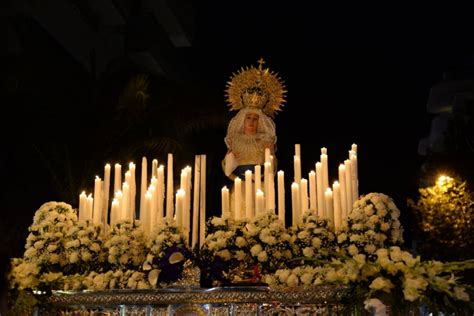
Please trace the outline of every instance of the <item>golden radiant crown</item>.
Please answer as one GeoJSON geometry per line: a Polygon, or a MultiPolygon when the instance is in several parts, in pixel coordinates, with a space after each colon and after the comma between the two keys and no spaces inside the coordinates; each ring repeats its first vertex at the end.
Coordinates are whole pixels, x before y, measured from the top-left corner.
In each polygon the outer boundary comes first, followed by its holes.
{"type": "Polygon", "coordinates": [[[252,65],[232,74],[231,80],[227,82],[226,91],[227,102],[231,110],[239,110],[245,108],[257,108],[261,110],[270,117],[274,117],[277,111],[281,111],[282,106],[285,101],[285,95],[286,91],[283,82],[278,76],[278,74],[271,71],[267,68],[263,68],[264,61],[262,58],[258,60],[259,66],[257,68],[252,65]]]}

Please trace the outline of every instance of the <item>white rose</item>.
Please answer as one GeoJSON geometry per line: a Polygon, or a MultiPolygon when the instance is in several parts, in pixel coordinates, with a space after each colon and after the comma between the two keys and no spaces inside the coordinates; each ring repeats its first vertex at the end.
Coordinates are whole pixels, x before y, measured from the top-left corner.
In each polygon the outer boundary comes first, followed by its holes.
{"type": "Polygon", "coordinates": [[[259,253],[257,258],[259,262],[265,262],[269,259],[268,258],[266,251],[263,251],[259,253]]]}
{"type": "Polygon", "coordinates": [[[286,281],[287,286],[292,287],[294,287],[298,285],[299,281],[298,282],[298,277],[294,274],[290,274],[292,275],[289,275],[286,281]]]}
{"type": "Polygon", "coordinates": [[[82,251],[81,254],[81,256],[84,261],[88,261],[91,260],[91,256],[92,257],[89,251],[82,251]]]}
{"type": "Polygon", "coordinates": [[[94,243],[90,246],[90,250],[92,250],[94,252],[99,252],[100,250],[101,249],[99,244],[98,243],[94,243]]]}
{"type": "Polygon", "coordinates": [[[258,256],[258,255],[262,250],[262,248],[260,244],[258,244],[254,245],[250,250],[253,257],[258,256]]]}
{"type": "Polygon", "coordinates": [[[69,254],[68,258],[70,263],[74,264],[75,263],[79,260],[78,252],[73,252],[69,254]]]}
{"type": "Polygon", "coordinates": [[[298,239],[305,239],[309,237],[309,233],[306,231],[302,231],[300,232],[299,232],[297,236],[298,236],[298,239]]]}
{"type": "Polygon", "coordinates": [[[313,257],[314,253],[314,252],[313,248],[309,247],[307,247],[303,249],[303,255],[306,257],[313,257]]]}
{"type": "Polygon", "coordinates": [[[394,286],[392,282],[390,280],[383,277],[377,277],[377,278],[372,281],[372,282],[369,286],[369,288],[376,290],[381,290],[385,292],[390,293],[390,290],[395,287],[394,286]]]}
{"type": "Polygon", "coordinates": [[[246,239],[240,236],[236,238],[236,243],[237,247],[241,248],[246,246],[247,244],[247,243],[246,239]]]}
{"type": "Polygon", "coordinates": [[[350,245],[347,249],[350,255],[353,256],[357,255],[359,251],[358,252],[358,248],[354,245],[350,245]]]}
{"type": "Polygon", "coordinates": [[[44,241],[40,241],[42,240],[35,242],[34,244],[34,248],[38,250],[42,249],[44,246],[44,241]]]}
{"type": "Polygon", "coordinates": [[[235,258],[236,256],[237,260],[242,261],[245,259],[246,255],[246,253],[245,252],[241,250],[237,250],[235,253],[235,258]]]}
{"type": "Polygon", "coordinates": [[[54,254],[54,253],[50,255],[49,259],[49,263],[54,264],[59,263],[60,258],[58,254],[54,254]]]}
{"type": "Polygon", "coordinates": [[[342,233],[338,235],[337,238],[338,243],[342,243],[347,239],[347,235],[344,233],[342,233]]]}
{"type": "Polygon", "coordinates": [[[231,253],[226,249],[224,250],[222,250],[216,253],[216,255],[220,257],[226,261],[231,259],[231,253]]]}
{"type": "Polygon", "coordinates": [[[376,249],[375,245],[371,244],[369,244],[364,247],[364,248],[367,253],[372,254],[376,251],[377,247],[376,249]]]}
{"type": "Polygon", "coordinates": [[[314,237],[312,240],[312,246],[316,248],[320,248],[322,243],[321,239],[317,237],[314,237]]]}
{"type": "Polygon", "coordinates": [[[281,283],[285,284],[290,274],[290,270],[285,269],[283,270],[277,270],[275,274],[277,276],[281,283]]]}

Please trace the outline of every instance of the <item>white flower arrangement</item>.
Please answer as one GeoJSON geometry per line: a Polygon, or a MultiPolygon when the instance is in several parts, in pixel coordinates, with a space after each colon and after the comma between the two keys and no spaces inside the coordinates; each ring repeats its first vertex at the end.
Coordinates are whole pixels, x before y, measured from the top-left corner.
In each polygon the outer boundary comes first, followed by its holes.
{"type": "Polygon", "coordinates": [[[29,228],[30,233],[26,241],[24,259],[29,262],[35,262],[41,268],[41,272],[57,272],[68,263],[63,241],[67,233],[77,222],[77,215],[70,205],[62,202],[49,202],[42,205],[35,213],[32,225],[29,228]]]}
{"type": "Polygon", "coordinates": [[[107,256],[107,261],[114,269],[132,269],[139,270],[145,259],[148,250],[146,244],[146,238],[144,230],[140,226],[139,221],[130,221],[126,220],[120,222],[113,226],[104,245],[107,256]]]}
{"type": "Polygon", "coordinates": [[[401,245],[403,242],[403,230],[399,220],[400,212],[391,198],[384,194],[380,193],[371,193],[362,197],[354,203],[354,206],[347,219],[347,226],[338,233],[337,240],[343,249],[352,256],[359,254],[366,254],[370,259],[375,257],[375,252],[380,248],[401,245]]]}

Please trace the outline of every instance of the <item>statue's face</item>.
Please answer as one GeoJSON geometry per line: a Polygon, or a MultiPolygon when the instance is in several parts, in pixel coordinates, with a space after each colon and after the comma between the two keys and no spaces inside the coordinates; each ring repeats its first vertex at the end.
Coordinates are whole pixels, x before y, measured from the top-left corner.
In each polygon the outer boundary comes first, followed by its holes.
{"type": "Polygon", "coordinates": [[[245,117],[244,124],[244,133],[247,135],[253,135],[257,133],[259,117],[259,115],[255,113],[247,113],[245,117]]]}

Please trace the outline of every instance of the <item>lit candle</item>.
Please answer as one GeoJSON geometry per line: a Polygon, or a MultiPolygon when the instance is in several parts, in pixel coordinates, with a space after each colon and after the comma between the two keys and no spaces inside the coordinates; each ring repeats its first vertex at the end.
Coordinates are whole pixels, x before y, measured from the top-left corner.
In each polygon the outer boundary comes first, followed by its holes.
{"type": "Polygon", "coordinates": [[[265,210],[271,209],[270,208],[271,204],[270,199],[270,188],[271,182],[270,184],[271,170],[271,163],[269,162],[265,162],[264,165],[264,183],[265,203],[265,210]]]}
{"type": "Polygon", "coordinates": [[[299,184],[301,180],[301,163],[300,156],[296,156],[295,154],[294,159],[294,182],[298,183],[299,184]]]}
{"type": "Polygon", "coordinates": [[[140,216],[144,211],[144,202],[145,196],[147,189],[147,185],[148,181],[147,176],[147,161],[146,157],[142,157],[141,175],[140,200],[140,208],[139,206],[140,216]]]}
{"type": "Polygon", "coordinates": [[[310,204],[309,208],[316,214],[317,214],[317,200],[316,181],[316,174],[314,171],[310,171],[312,172],[309,172],[309,194],[310,204]]]}
{"type": "Polygon", "coordinates": [[[194,184],[193,207],[193,219],[192,242],[192,249],[196,246],[198,242],[199,216],[199,205],[200,201],[199,197],[200,191],[200,173],[201,155],[195,155],[194,179],[194,184]]]}
{"type": "Polygon", "coordinates": [[[269,148],[265,148],[265,162],[271,162],[271,158],[270,157],[271,155],[270,150],[269,148]]]}
{"type": "Polygon", "coordinates": [[[261,214],[264,210],[264,194],[262,190],[258,189],[256,193],[256,215],[257,215],[261,214]]]}
{"type": "MultiPolygon", "coordinates": [[[[152,192],[148,191],[145,194],[144,205],[143,209],[145,213],[142,213],[144,218],[142,219],[141,220],[141,225],[145,230],[145,232],[149,235],[150,235],[153,225],[153,223],[151,219],[152,207],[152,192]]],[[[155,188],[153,186],[153,192],[155,188]]]]}
{"type": "Polygon", "coordinates": [[[117,199],[115,198],[114,197],[111,206],[110,222],[110,226],[113,227],[117,222],[117,217],[119,213],[119,203],[117,199]]]}
{"type": "Polygon", "coordinates": [[[357,161],[357,156],[354,154],[350,156],[351,168],[351,179],[352,197],[353,203],[359,198],[358,185],[358,174],[357,168],[358,170],[357,161]]]}
{"type": "Polygon", "coordinates": [[[322,168],[322,180],[323,190],[325,190],[329,187],[328,168],[328,155],[325,153],[321,153],[320,157],[322,168]]]}
{"type": "Polygon", "coordinates": [[[326,147],[322,147],[321,150],[321,154],[326,154],[327,156],[327,148],[326,147]]]}
{"type": "Polygon", "coordinates": [[[261,165],[255,165],[255,191],[256,193],[258,189],[261,189],[261,165]]]}
{"type": "Polygon", "coordinates": [[[346,205],[348,216],[352,210],[353,203],[352,192],[352,182],[351,175],[352,173],[351,168],[351,164],[350,160],[346,159],[344,162],[345,168],[345,173],[346,199],[346,205]]]}
{"type": "Polygon", "coordinates": [[[79,221],[83,221],[87,220],[86,215],[86,210],[87,196],[84,190],[80,195],[79,202],[78,217],[79,221]]]}
{"type": "Polygon", "coordinates": [[[173,184],[173,156],[170,152],[168,155],[167,168],[167,178],[166,199],[166,216],[169,220],[173,218],[173,191],[174,193],[173,184]]]}
{"type": "Polygon", "coordinates": [[[229,189],[225,186],[224,186],[221,191],[222,212],[222,217],[225,218],[229,218],[230,214],[230,210],[229,209],[230,206],[229,201],[230,203],[229,194],[229,189]]]}
{"type": "Polygon", "coordinates": [[[235,193],[234,204],[234,217],[236,220],[240,220],[242,218],[241,213],[241,202],[242,194],[241,183],[241,179],[238,177],[237,176],[234,180],[234,189],[235,193]]]}
{"type": "Polygon", "coordinates": [[[341,201],[341,195],[340,184],[336,180],[333,184],[333,197],[334,213],[333,211],[334,217],[334,226],[336,230],[340,228],[342,225],[342,220],[341,201]]]}
{"type": "Polygon", "coordinates": [[[164,220],[164,195],[165,191],[164,178],[164,166],[162,165],[158,168],[157,191],[157,222],[160,222],[164,220]]]}
{"type": "Polygon", "coordinates": [[[102,182],[101,180],[97,175],[95,179],[94,194],[93,215],[93,223],[96,224],[100,224],[102,219],[101,199],[102,193],[102,182]]]}
{"type": "Polygon", "coordinates": [[[110,176],[111,168],[110,164],[107,163],[104,168],[104,179],[103,192],[102,213],[102,221],[104,225],[108,223],[108,209],[110,186],[110,176]]]}
{"type": "Polygon", "coordinates": [[[246,218],[251,219],[253,216],[252,202],[253,193],[254,193],[252,189],[252,173],[250,170],[246,170],[245,173],[245,214],[246,218]]]}
{"type": "Polygon", "coordinates": [[[122,192],[123,196],[122,197],[122,212],[121,219],[124,220],[133,220],[133,218],[131,218],[130,207],[130,187],[128,183],[124,182],[122,186],[122,192]]]}
{"type": "Polygon", "coordinates": [[[284,172],[282,171],[278,171],[278,216],[280,220],[283,224],[285,227],[285,200],[284,179],[284,172]]]}
{"type": "Polygon", "coordinates": [[[326,217],[329,221],[330,225],[332,225],[334,228],[334,212],[333,197],[333,193],[331,189],[332,188],[327,188],[325,192],[325,203],[326,217]]]}
{"type": "Polygon", "coordinates": [[[176,218],[176,222],[177,226],[182,228],[183,230],[183,216],[185,192],[183,189],[178,189],[177,193],[176,194],[176,204],[175,208],[176,218]]]}
{"type": "Polygon", "coordinates": [[[299,220],[300,211],[299,200],[300,197],[299,184],[295,182],[293,182],[291,186],[292,194],[292,226],[296,226],[298,224],[299,220]]]}
{"type": "Polygon", "coordinates": [[[157,183],[157,179],[153,177],[151,181],[151,185],[149,187],[147,191],[151,194],[151,200],[150,205],[149,216],[150,226],[153,227],[156,225],[158,212],[157,211],[158,207],[157,202],[158,204],[158,194],[157,183]]]}
{"type": "Polygon", "coordinates": [[[87,198],[86,205],[86,220],[92,221],[93,219],[93,200],[94,200],[91,193],[90,193],[87,198]]]}
{"type": "Polygon", "coordinates": [[[115,198],[118,203],[118,207],[115,213],[112,213],[111,211],[111,222],[113,219],[114,224],[112,225],[114,225],[119,221],[120,221],[124,219],[124,215],[122,211],[123,205],[123,194],[121,190],[115,192],[115,198]]]}
{"type": "Polygon", "coordinates": [[[355,144],[352,144],[351,149],[353,151],[357,154],[357,144],[353,143],[355,144]]]}
{"type": "MultiPolygon", "coordinates": [[[[188,232],[187,222],[186,205],[186,198],[189,193],[187,191],[187,173],[185,168],[184,167],[181,171],[180,178],[180,189],[182,190],[183,194],[183,207],[181,211],[182,212],[181,216],[181,223],[185,236],[188,232]]],[[[178,204],[177,201],[176,204],[178,204]]],[[[176,212],[178,212],[177,209],[176,212]]]]}
{"type": "Polygon", "coordinates": [[[300,193],[301,197],[300,201],[301,205],[301,215],[303,215],[308,209],[308,182],[307,180],[303,178],[300,182],[300,193]]]}
{"type": "Polygon", "coordinates": [[[316,183],[317,195],[317,214],[321,219],[325,217],[325,210],[324,212],[325,201],[323,185],[322,176],[322,166],[320,162],[319,162],[315,164],[316,174],[316,179],[317,185],[316,183]]]}
{"type": "Polygon", "coordinates": [[[114,182],[114,193],[121,190],[122,181],[121,178],[121,165],[117,163],[115,165],[114,182]]]}
{"type": "Polygon", "coordinates": [[[295,144],[295,156],[301,157],[301,148],[300,144],[295,144]]]}
{"type": "Polygon", "coordinates": [[[206,211],[206,155],[201,155],[201,177],[200,190],[201,188],[200,195],[200,235],[199,240],[200,238],[200,244],[201,248],[204,243],[205,239],[205,233],[206,211]]]}
{"type": "Polygon", "coordinates": [[[186,166],[185,168],[187,175],[186,193],[185,208],[185,212],[186,216],[185,218],[188,237],[188,240],[191,241],[190,237],[189,239],[189,235],[191,232],[191,207],[192,181],[192,169],[190,166],[186,166]]]}
{"type": "Polygon", "coordinates": [[[271,162],[271,165],[269,173],[269,195],[270,193],[269,202],[269,209],[273,211],[273,213],[276,213],[275,200],[275,186],[274,179],[273,166],[271,162]]]}
{"type": "Polygon", "coordinates": [[[346,218],[348,214],[347,211],[346,187],[345,180],[345,166],[344,164],[340,164],[338,170],[340,187],[341,205],[341,221],[346,218]]]}

